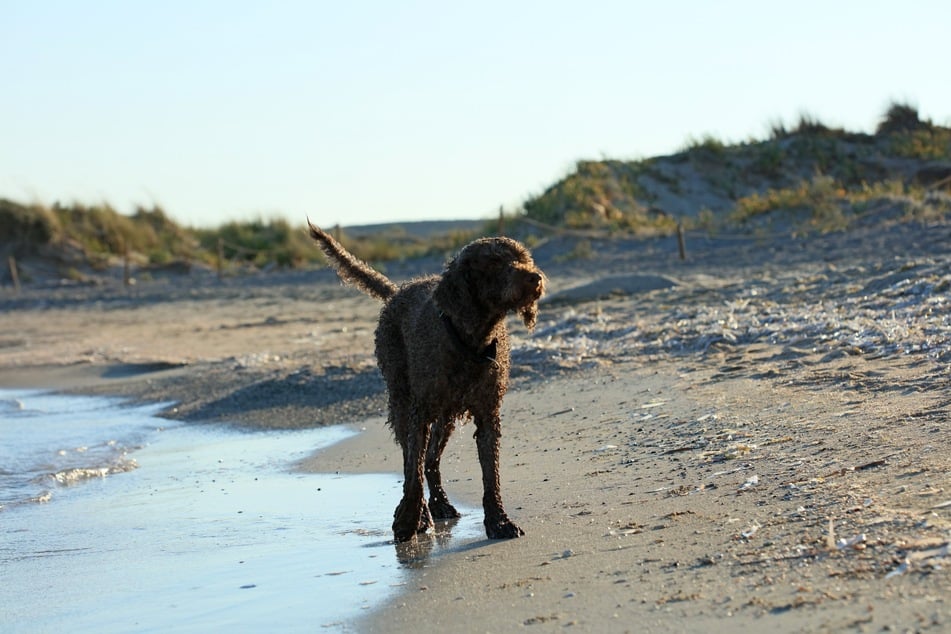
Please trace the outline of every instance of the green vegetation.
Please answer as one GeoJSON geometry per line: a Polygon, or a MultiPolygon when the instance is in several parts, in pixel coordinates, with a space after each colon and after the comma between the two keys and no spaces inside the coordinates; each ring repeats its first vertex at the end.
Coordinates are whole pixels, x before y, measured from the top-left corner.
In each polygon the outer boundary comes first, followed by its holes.
{"type": "Polygon", "coordinates": [[[456,251],[480,235],[491,235],[494,231],[487,226],[485,232],[471,231],[451,231],[426,238],[409,235],[401,226],[395,226],[388,231],[367,236],[351,237],[344,231],[339,232],[339,238],[346,247],[363,260],[370,262],[380,262],[412,259],[432,255],[445,256],[456,251]]]}
{"type": "Polygon", "coordinates": [[[547,225],[574,229],[583,228],[603,229],[612,232],[633,232],[642,235],[667,233],[676,228],[676,221],[650,207],[651,197],[650,192],[640,185],[639,180],[650,168],[650,162],[594,161],[578,161],[575,173],[553,185],[540,196],[526,201],[523,208],[526,217],[547,225]]]}
{"type": "Polygon", "coordinates": [[[816,117],[808,113],[800,113],[798,122],[793,129],[788,130],[783,122],[779,121],[771,123],[771,140],[777,141],[793,137],[828,137],[833,138],[846,136],[847,134],[842,128],[831,128],[824,124],[816,117]]]}
{"type": "Polygon", "coordinates": [[[678,154],[637,161],[578,161],[575,171],[523,204],[525,217],[556,227],[601,230],[647,236],[673,233],[678,225],[711,231],[769,224],[799,232],[844,230],[855,220],[890,203],[908,211],[907,217],[943,218],[951,185],[951,129],[920,118],[916,107],[895,102],[889,106],[873,134],[851,132],[825,124],[812,115],[802,113],[793,127],[773,121],[768,139],[728,145],[709,135],[688,141],[678,154]],[[902,193],[879,199],[880,205],[868,204],[868,191],[880,191],[882,182],[902,188],[902,193]]]}
{"type": "Polygon", "coordinates": [[[897,156],[907,158],[927,160],[947,160],[951,154],[951,128],[928,128],[893,133],[891,140],[891,152],[897,156]]]}
{"type": "Polygon", "coordinates": [[[140,254],[150,263],[163,264],[176,259],[189,259],[195,250],[195,239],[168,217],[160,207],[149,209],[137,208],[131,216],[122,215],[109,205],[89,206],[78,205],[66,206],[55,204],[51,210],[59,222],[63,238],[77,242],[85,253],[105,259],[112,255],[140,254]]]}
{"type": "MultiPolygon", "coordinates": [[[[532,244],[551,231],[572,231],[586,235],[672,235],[680,223],[687,228],[712,232],[736,230],[810,232],[842,231],[865,217],[926,220],[946,219],[951,212],[951,129],[921,118],[915,106],[893,102],[883,115],[874,134],[857,133],[826,125],[813,116],[803,113],[792,127],[773,121],[767,139],[729,145],[709,135],[689,140],[675,155],[632,161],[608,160],[579,160],[574,171],[523,203],[522,208],[486,223],[481,231],[458,231],[422,237],[395,226],[371,235],[338,234],[342,243],[360,258],[373,263],[431,255],[445,256],[476,237],[502,231],[532,244]]],[[[322,262],[323,257],[303,229],[279,218],[227,223],[211,230],[180,226],[159,206],[135,208],[131,214],[121,214],[109,205],[55,204],[49,207],[0,199],[0,254],[19,258],[40,257],[55,264],[60,275],[81,280],[83,271],[130,263],[145,277],[151,267],[190,270],[193,266],[218,267],[222,272],[236,268],[290,268],[322,262]]],[[[580,242],[564,259],[580,260],[591,256],[591,242],[580,242]]]]}
{"type": "Polygon", "coordinates": [[[794,186],[780,189],[771,189],[762,194],[754,193],[739,199],[729,219],[733,223],[739,225],[755,223],[757,219],[766,217],[770,220],[798,220],[798,229],[825,232],[845,230],[854,219],[886,208],[896,213],[898,219],[923,221],[942,219],[951,213],[951,196],[938,195],[919,185],[907,185],[898,180],[883,181],[848,190],[829,176],[817,175],[810,179],[804,180],[794,186]]]}
{"type": "Polygon", "coordinates": [[[197,229],[193,231],[204,254],[215,253],[220,246],[223,259],[232,262],[241,262],[261,268],[271,264],[281,267],[297,267],[316,260],[315,248],[301,226],[294,229],[286,220],[274,219],[267,221],[257,219],[247,222],[229,222],[216,229],[197,229]]]}
{"type": "Polygon", "coordinates": [[[803,222],[822,231],[831,231],[845,229],[848,224],[843,206],[848,202],[847,192],[828,176],[816,175],[811,179],[802,181],[795,186],[781,189],[770,189],[762,194],[755,192],[736,201],[736,205],[729,219],[738,224],[749,222],[753,219],[777,211],[784,211],[793,216],[799,216],[803,222]]]}
{"type": "Polygon", "coordinates": [[[685,147],[682,151],[691,155],[710,158],[715,158],[724,154],[727,148],[723,142],[710,134],[706,134],[700,139],[689,138],[685,147]]]}
{"type": "Polygon", "coordinates": [[[60,239],[62,232],[61,226],[56,215],[49,210],[39,206],[24,206],[5,199],[0,199],[0,243],[25,244],[45,244],[54,242],[60,239]]]}
{"type": "MultiPolygon", "coordinates": [[[[55,204],[50,207],[37,204],[26,205],[0,198],[0,251],[18,257],[43,256],[58,262],[60,275],[69,279],[82,279],[81,264],[98,269],[128,261],[142,268],[178,264],[181,271],[196,265],[215,267],[292,268],[323,262],[323,256],[310,239],[303,225],[295,227],[283,219],[259,219],[243,222],[229,222],[212,229],[182,227],[170,218],[161,207],[138,208],[130,215],[121,214],[109,205],[55,204]]],[[[410,236],[396,228],[393,232],[367,237],[351,238],[344,233],[338,236],[344,245],[361,259],[376,262],[452,252],[475,237],[475,232],[454,231],[427,239],[410,236]]]]}
{"type": "Polygon", "coordinates": [[[67,246],[85,255],[94,267],[107,265],[111,257],[131,256],[149,263],[160,264],[179,259],[191,259],[196,252],[197,242],[193,235],[170,219],[161,208],[137,208],[132,215],[122,215],[108,205],[87,206],[79,204],[65,206],[58,204],[48,207],[36,204],[24,205],[0,198],[0,242],[14,254],[33,254],[43,249],[48,250],[67,246]]]}

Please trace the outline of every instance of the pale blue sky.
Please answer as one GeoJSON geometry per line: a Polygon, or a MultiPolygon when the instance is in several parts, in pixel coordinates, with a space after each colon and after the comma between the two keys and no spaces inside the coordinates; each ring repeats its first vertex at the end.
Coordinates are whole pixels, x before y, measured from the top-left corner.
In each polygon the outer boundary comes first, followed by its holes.
{"type": "Polygon", "coordinates": [[[157,202],[180,222],[208,227],[228,220],[281,215],[298,224],[307,215],[324,225],[427,219],[491,217],[501,204],[511,210],[570,171],[578,159],[632,159],[677,152],[689,140],[711,134],[728,142],[765,137],[774,120],[792,125],[802,112],[853,130],[872,131],[891,100],[908,101],[937,123],[951,123],[948,33],[951,1],[601,1],[568,2],[276,1],[0,1],[0,196],[24,202],[108,202],[122,212],[157,202]]]}

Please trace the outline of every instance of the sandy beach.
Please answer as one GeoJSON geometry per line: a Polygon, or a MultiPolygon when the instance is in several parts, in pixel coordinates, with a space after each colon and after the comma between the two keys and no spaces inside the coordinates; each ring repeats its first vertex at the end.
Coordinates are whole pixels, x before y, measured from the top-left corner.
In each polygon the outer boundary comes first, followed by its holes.
{"type": "MultiPolygon", "coordinates": [[[[951,226],[893,223],[809,238],[689,236],[687,261],[679,261],[673,239],[592,241],[581,251],[576,238],[552,238],[536,245],[533,254],[551,281],[534,334],[513,321],[513,384],[503,406],[502,491],[508,512],[527,533],[515,541],[464,539],[443,547],[439,534],[391,549],[412,578],[393,599],[348,626],[358,632],[562,630],[625,632],[738,631],[946,631],[951,625],[951,428],[951,226]]],[[[208,421],[273,430],[347,424],[360,433],[297,464],[307,473],[399,473],[400,454],[383,423],[385,394],[371,351],[378,304],[339,283],[329,270],[312,270],[217,278],[200,274],[143,280],[128,288],[115,279],[93,286],[47,284],[0,290],[0,387],[48,387],[73,392],[176,402],[162,416],[198,425],[208,421]]],[[[442,464],[449,497],[478,509],[481,487],[471,429],[463,426],[451,440],[442,464]]],[[[389,264],[385,272],[397,281],[440,269],[439,260],[389,264]]]]}

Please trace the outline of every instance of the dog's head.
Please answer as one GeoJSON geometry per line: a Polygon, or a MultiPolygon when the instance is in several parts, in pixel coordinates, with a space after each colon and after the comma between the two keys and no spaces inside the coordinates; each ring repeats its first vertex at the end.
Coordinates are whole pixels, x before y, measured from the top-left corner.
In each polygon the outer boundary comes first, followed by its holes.
{"type": "Polygon", "coordinates": [[[537,317],[538,301],[545,291],[545,276],[535,264],[528,250],[517,241],[502,237],[479,239],[467,245],[447,266],[440,284],[436,291],[436,300],[443,310],[475,312],[485,318],[495,318],[511,311],[518,313],[529,330],[535,327],[537,317]]]}

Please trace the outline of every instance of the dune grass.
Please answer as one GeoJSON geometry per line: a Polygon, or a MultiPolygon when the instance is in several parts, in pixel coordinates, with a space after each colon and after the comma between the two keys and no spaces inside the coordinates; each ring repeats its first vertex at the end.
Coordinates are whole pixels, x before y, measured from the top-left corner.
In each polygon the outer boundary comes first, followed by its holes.
{"type": "Polygon", "coordinates": [[[803,112],[793,126],[772,122],[768,139],[728,144],[708,134],[700,138],[689,138],[684,148],[673,156],[631,161],[578,161],[574,171],[524,203],[523,212],[528,218],[548,225],[631,233],[644,236],[673,234],[679,222],[689,227],[729,229],[759,221],[778,212],[786,221],[795,218],[801,230],[831,231],[845,229],[858,216],[868,210],[867,193],[888,183],[887,188],[904,187],[900,198],[907,207],[941,213],[950,187],[937,194],[916,181],[916,175],[929,166],[940,172],[951,159],[951,129],[921,118],[916,107],[895,101],[887,109],[873,134],[854,132],[826,124],[814,116],[803,112]],[[683,199],[694,207],[671,213],[664,209],[664,200],[683,199]],[[719,201],[715,212],[704,199],[705,194],[719,201]]]}
{"type": "MultiPolygon", "coordinates": [[[[802,114],[792,127],[773,121],[768,138],[729,145],[709,135],[691,140],[675,155],[638,160],[579,160],[573,170],[504,219],[506,232],[532,243],[536,226],[641,236],[672,235],[680,224],[709,231],[795,222],[800,230],[830,231],[846,229],[853,220],[886,204],[898,205],[909,218],[945,218],[951,211],[951,185],[937,191],[914,178],[930,169],[931,180],[941,182],[951,169],[951,129],[921,118],[914,105],[891,103],[873,134],[851,132],[825,124],[812,115],[802,114]],[[696,209],[672,214],[662,207],[671,199],[685,200],[696,209]],[[711,207],[698,192],[699,186],[721,203],[711,207]],[[896,164],[904,165],[904,172],[895,172],[896,164]]],[[[106,267],[120,259],[144,267],[183,263],[215,267],[290,268],[312,265],[324,260],[303,229],[280,218],[231,221],[214,228],[191,228],[175,222],[161,206],[139,207],[124,215],[108,204],[24,204],[0,198],[0,254],[20,256],[79,253],[92,268],[106,267]]],[[[337,230],[340,241],[360,258],[373,263],[431,255],[446,256],[477,236],[497,233],[500,225],[488,220],[481,231],[458,231],[424,237],[412,235],[396,226],[374,235],[351,236],[337,230]]]]}
{"type": "MultiPolygon", "coordinates": [[[[210,267],[295,268],[324,262],[323,254],[314,246],[303,225],[295,226],[281,218],[230,221],[215,228],[193,228],[177,224],[161,207],[137,208],[130,214],[122,214],[110,205],[56,204],[49,206],[19,203],[0,198],[0,248],[17,257],[70,251],[82,253],[89,265],[96,269],[130,259],[141,267],[168,265],[172,263],[203,264],[210,267]]],[[[386,234],[353,238],[338,230],[338,237],[345,246],[360,258],[372,263],[452,252],[475,237],[476,232],[454,231],[426,239],[410,236],[398,229],[386,234]]]]}

